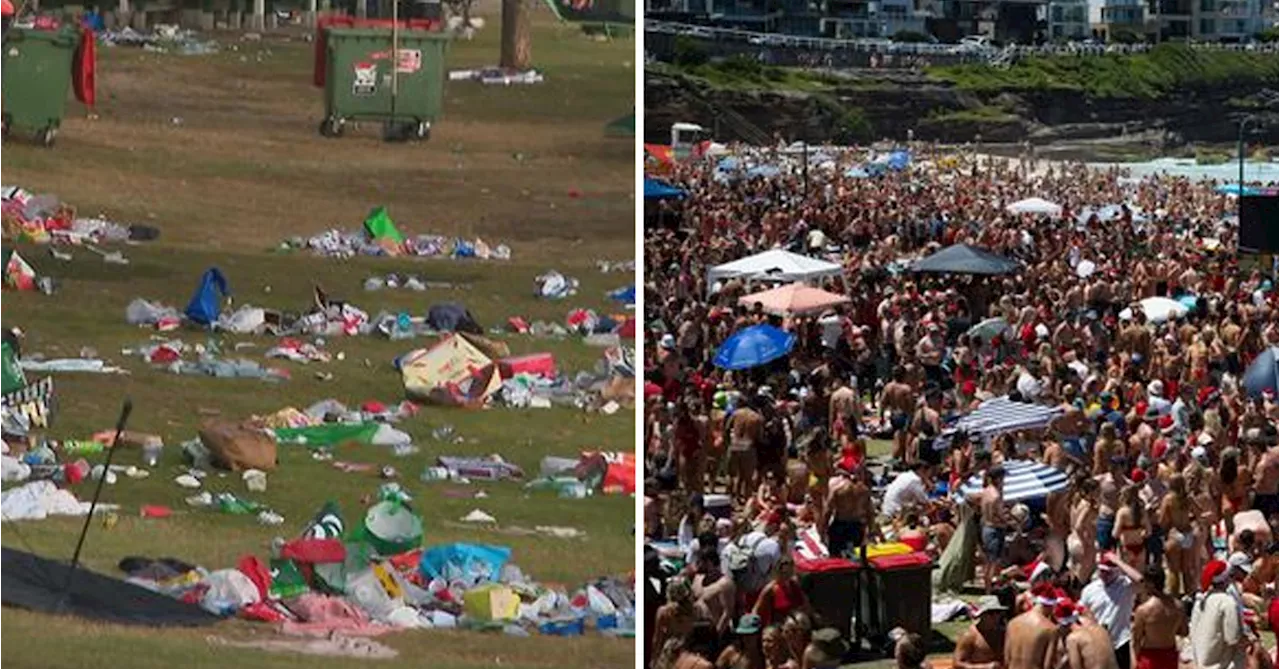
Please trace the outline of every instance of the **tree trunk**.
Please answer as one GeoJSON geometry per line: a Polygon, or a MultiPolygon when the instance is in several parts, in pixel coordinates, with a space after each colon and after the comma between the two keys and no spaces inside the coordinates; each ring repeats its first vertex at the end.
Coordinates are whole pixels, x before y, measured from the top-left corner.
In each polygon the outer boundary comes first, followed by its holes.
{"type": "Polygon", "coordinates": [[[502,0],[502,23],[500,67],[522,71],[529,69],[531,58],[531,38],[529,30],[528,10],[525,4],[528,0],[502,0]]]}

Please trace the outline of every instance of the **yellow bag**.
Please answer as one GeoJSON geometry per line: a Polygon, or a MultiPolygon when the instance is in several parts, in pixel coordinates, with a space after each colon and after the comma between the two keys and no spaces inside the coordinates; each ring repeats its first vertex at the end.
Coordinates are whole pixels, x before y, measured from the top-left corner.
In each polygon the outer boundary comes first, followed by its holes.
{"type": "Polygon", "coordinates": [[[476,621],[490,621],[513,620],[517,618],[519,614],[520,599],[511,589],[505,586],[496,584],[486,584],[468,591],[464,595],[464,610],[467,616],[476,621]]]}

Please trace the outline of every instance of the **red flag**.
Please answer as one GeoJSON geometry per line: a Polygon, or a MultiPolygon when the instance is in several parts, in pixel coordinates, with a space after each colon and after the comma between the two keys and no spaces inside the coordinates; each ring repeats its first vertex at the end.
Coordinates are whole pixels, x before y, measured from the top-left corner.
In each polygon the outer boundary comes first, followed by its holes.
{"type": "Polygon", "coordinates": [[[80,42],[76,50],[72,73],[73,87],[76,99],[90,108],[94,107],[96,100],[96,43],[93,32],[88,29],[83,29],[80,42]]]}

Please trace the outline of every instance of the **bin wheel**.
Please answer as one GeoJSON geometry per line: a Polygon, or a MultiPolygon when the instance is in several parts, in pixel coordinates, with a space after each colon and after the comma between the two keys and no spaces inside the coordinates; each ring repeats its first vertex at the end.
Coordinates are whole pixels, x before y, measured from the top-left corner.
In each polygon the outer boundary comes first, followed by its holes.
{"type": "Polygon", "coordinates": [[[429,122],[419,122],[415,128],[415,135],[416,139],[424,141],[430,139],[431,125],[429,122]]]}
{"type": "Polygon", "coordinates": [[[414,125],[399,122],[392,120],[384,122],[383,131],[383,140],[389,142],[405,142],[413,136],[415,132],[414,125]]]}
{"type": "Polygon", "coordinates": [[[319,131],[322,136],[335,138],[342,136],[344,128],[344,124],[341,119],[334,117],[327,117],[320,123],[319,131]]]}
{"type": "Polygon", "coordinates": [[[46,148],[51,147],[55,144],[57,133],[57,129],[53,127],[46,127],[37,134],[37,141],[46,148]]]}

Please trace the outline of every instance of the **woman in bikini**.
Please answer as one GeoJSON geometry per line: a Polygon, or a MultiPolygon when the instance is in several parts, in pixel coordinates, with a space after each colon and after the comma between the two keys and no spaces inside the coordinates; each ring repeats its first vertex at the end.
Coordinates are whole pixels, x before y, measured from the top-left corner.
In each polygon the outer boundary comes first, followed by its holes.
{"type": "Polygon", "coordinates": [[[807,614],[811,613],[810,604],[796,576],[794,563],[790,555],[784,555],[775,563],[773,577],[760,593],[752,612],[761,618],[762,624],[767,625],[783,621],[790,613],[801,610],[807,614]]]}
{"type": "Polygon", "coordinates": [[[1169,595],[1180,597],[1194,590],[1197,572],[1191,571],[1188,567],[1196,562],[1192,558],[1195,541],[1195,532],[1193,520],[1195,516],[1195,502],[1188,496],[1186,478],[1180,473],[1172,476],[1169,482],[1169,491],[1160,504],[1158,512],[1158,522],[1165,532],[1165,565],[1169,595]]]}
{"type": "Polygon", "coordinates": [[[1146,561],[1146,544],[1150,529],[1150,520],[1146,515],[1139,495],[1140,485],[1132,484],[1125,487],[1121,494],[1121,508],[1117,511],[1116,522],[1113,535],[1117,543],[1124,551],[1124,560],[1131,565],[1144,565],[1146,561]]]}

